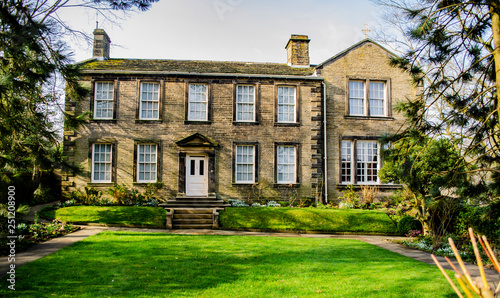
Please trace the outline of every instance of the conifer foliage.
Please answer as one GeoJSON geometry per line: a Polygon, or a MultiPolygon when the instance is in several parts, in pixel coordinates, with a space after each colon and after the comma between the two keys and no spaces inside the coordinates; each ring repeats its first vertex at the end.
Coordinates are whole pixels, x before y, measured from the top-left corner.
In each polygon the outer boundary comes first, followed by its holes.
{"type": "MultiPolygon", "coordinates": [[[[406,114],[408,121],[405,131],[391,141],[405,141],[419,136],[444,137],[449,138],[456,146],[462,157],[469,165],[466,172],[480,174],[491,179],[490,172],[499,187],[500,158],[500,1],[496,0],[373,0],[381,4],[398,10],[407,29],[406,35],[411,44],[404,56],[392,59],[392,64],[405,70],[413,77],[415,83],[422,91],[418,99],[405,101],[397,108],[406,114]]],[[[456,166],[449,169],[458,171],[463,165],[458,161],[456,166]]]]}
{"type": "Polygon", "coordinates": [[[78,84],[79,71],[68,59],[68,48],[61,36],[69,27],[58,18],[57,13],[60,9],[79,6],[102,11],[109,8],[117,10],[147,10],[155,0],[124,0],[120,1],[108,0],[73,1],[51,0],[47,1],[27,0],[2,0],[0,4],[0,183],[3,189],[5,184],[10,184],[15,177],[28,175],[32,181],[24,181],[24,185],[31,185],[35,190],[38,186],[40,173],[53,167],[54,163],[61,159],[60,141],[58,136],[57,115],[64,114],[67,124],[76,125],[83,120],[64,112],[62,106],[62,94],[57,88],[64,80],[66,85],[65,94],[75,100],[82,98],[87,91],[78,84]]]}

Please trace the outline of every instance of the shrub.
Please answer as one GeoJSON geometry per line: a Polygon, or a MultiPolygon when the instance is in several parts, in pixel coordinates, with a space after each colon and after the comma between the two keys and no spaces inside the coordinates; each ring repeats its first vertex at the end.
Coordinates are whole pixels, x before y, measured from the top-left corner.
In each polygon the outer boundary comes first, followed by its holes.
{"type": "Polygon", "coordinates": [[[345,190],[343,192],[342,190],[343,196],[338,199],[342,201],[339,204],[339,208],[344,209],[352,209],[356,207],[356,206],[359,202],[359,196],[356,192],[353,185],[347,185],[345,190]]]}
{"type": "Polygon", "coordinates": [[[459,214],[455,228],[456,228],[456,232],[459,236],[466,237],[469,233],[467,228],[471,227],[480,234],[485,235],[493,243],[499,244],[500,238],[500,201],[496,201],[485,207],[475,206],[465,206],[459,214]]]}
{"type": "Polygon", "coordinates": [[[228,201],[232,206],[233,207],[248,207],[250,206],[241,200],[237,199],[229,199],[228,201]]]}
{"type": "Polygon", "coordinates": [[[397,227],[399,233],[403,235],[407,234],[410,230],[422,230],[422,226],[420,222],[413,217],[411,216],[405,216],[398,222],[397,227]]]}
{"type": "Polygon", "coordinates": [[[156,200],[156,195],[159,190],[163,188],[164,185],[163,182],[157,182],[155,183],[151,183],[147,184],[145,192],[143,193],[144,199],[145,202],[149,202],[153,200],[156,200]]]}
{"type": "Polygon", "coordinates": [[[354,202],[340,202],[339,205],[339,209],[354,209],[356,206],[354,202]]]}
{"type": "Polygon", "coordinates": [[[41,209],[43,210],[40,211],[48,211],[53,210],[59,208],[73,206],[77,204],[75,199],[71,199],[61,203],[61,202],[56,204],[55,206],[47,206],[41,209]]]}
{"type": "Polygon", "coordinates": [[[282,206],[278,203],[274,201],[270,201],[267,203],[267,207],[280,207],[282,206]]]}
{"type": "Polygon", "coordinates": [[[18,224],[16,228],[17,234],[18,235],[23,235],[28,232],[28,225],[25,223],[21,223],[19,224],[18,224]]]}
{"type": "Polygon", "coordinates": [[[369,204],[373,203],[377,196],[379,191],[377,186],[373,185],[374,186],[368,185],[361,185],[361,189],[363,197],[364,203],[365,204],[369,204]]]}
{"type": "Polygon", "coordinates": [[[322,204],[323,203],[318,203],[316,207],[316,208],[321,209],[327,209],[331,208],[331,206],[322,204]]]}
{"type": "Polygon", "coordinates": [[[115,183],[115,184],[108,189],[108,193],[116,200],[119,205],[124,205],[124,202],[129,200],[128,199],[129,195],[129,191],[125,185],[124,184],[120,185],[115,183]]]}
{"type": "MultiPolygon", "coordinates": [[[[158,206],[158,201],[156,195],[159,189],[163,188],[163,182],[148,183],[145,190],[142,194],[136,188],[131,189],[127,188],[124,184],[115,184],[108,189],[108,193],[114,198],[119,205],[132,206],[158,206]]],[[[108,202],[101,200],[101,206],[107,206],[108,202]]]]}
{"type": "Polygon", "coordinates": [[[111,200],[107,198],[102,198],[98,203],[99,206],[111,206],[116,204],[111,200]]]}
{"type": "Polygon", "coordinates": [[[102,192],[93,187],[85,187],[85,199],[84,203],[89,204],[94,204],[97,202],[99,202],[102,195],[102,192]]]}

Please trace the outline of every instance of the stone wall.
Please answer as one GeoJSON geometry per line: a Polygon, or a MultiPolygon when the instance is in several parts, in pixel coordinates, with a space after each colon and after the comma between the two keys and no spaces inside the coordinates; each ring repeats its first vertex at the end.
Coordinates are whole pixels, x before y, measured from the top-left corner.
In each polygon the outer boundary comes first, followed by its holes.
{"type": "MultiPolygon", "coordinates": [[[[318,68],[319,74],[325,78],[327,101],[327,124],[328,192],[328,200],[335,200],[342,195],[341,191],[343,187],[340,180],[341,136],[369,137],[378,137],[383,135],[396,133],[404,123],[404,117],[392,110],[396,103],[415,96],[416,92],[410,81],[410,77],[398,69],[389,66],[390,53],[375,43],[368,41],[360,43],[335,57],[318,68]],[[386,117],[348,116],[347,108],[348,98],[348,85],[349,79],[364,79],[385,81],[388,86],[389,110],[386,117]]],[[[390,185],[379,185],[381,192],[394,190],[395,186],[390,185]]]]}
{"type": "MultiPolygon", "coordinates": [[[[173,197],[179,192],[179,148],[175,143],[197,132],[220,143],[216,149],[215,190],[220,196],[244,198],[252,193],[252,187],[248,185],[237,185],[233,183],[233,142],[258,142],[258,179],[261,184],[266,184],[265,197],[279,197],[288,192],[287,187],[276,187],[275,182],[275,142],[291,142],[299,144],[299,152],[298,191],[304,197],[314,196],[317,179],[322,173],[322,138],[321,105],[322,97],[321,80],[281,79],[249,79],[206,77],[182,77],[133,75],[89,74],[83,78],[83,84],[92,89],[92,81],[114,81],[116,88],[116,120],[92,120],[75,131],[65,131],[65,149],[70,163],[83,169],[83,175],[78,175],[67,169],[63,183],[65,192],[89,186],[105,189],[113,184],[90,183],[91,156],[91,144],[96,141],[105,140],[116,144],[115,152],[114,182],[141,189],[144,185],[134,183],[134,142],[141,140],[152,140],[160,142],[159,179],[165,183],[164,196],[173,197]],[[233,123],[234,91],[236,84],[254,84],[258,93],[258,122],[249,124],[233,123]],[[208,123],[186,122],[186,104],[188,83],[208,83],[210,87],[211,110],[208,123]],[[161,109],[161,119],[157,121],[137,121],[137,114],[140,81],[160,82],[162,90],[161,109]],[[297,125],[281,125],[275,124],[277,86],[282,84],[297,87],[299,118],[297,125]]],[[[67,101],[66,109],[79,113],[91,110],[91,96],[81,103],[67,101]]]]}

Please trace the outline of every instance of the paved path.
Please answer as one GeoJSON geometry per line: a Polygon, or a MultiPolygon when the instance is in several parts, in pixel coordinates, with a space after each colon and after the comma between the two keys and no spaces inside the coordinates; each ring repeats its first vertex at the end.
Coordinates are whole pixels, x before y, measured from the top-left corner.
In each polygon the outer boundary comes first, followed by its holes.
{"type": "MultiPolygon", "coordinates": [[[[26,251],[16,254],[15,259],[15,264],[17,268],[27,263],[43,257],[71,244],[98,233],[102,231],[125,231],[178,234],[189,235],[231,235],[254,236],[291,237],[320,238],[356,239],[391,251],[423,262],[428,264],[435,265],[431,258],[431,254],[417,250],[408,248],[402,245],[397,244],[387,241],[390,239],[403,239],[403,237],[362,235],[347,235],[313,234],[281,233],[251,232],[239,231],[217,230],[171,230],[153,229],[131,228],[89,226],[81,226],[81,230],[75,232],[68,235],[50,240],[32,247],[26,251]]],[[[4,276],[7,272],[11,263],[8,262],[8,257],[2,257],[0,260],[0,276],[4,276]]],[[[486,270],[488,280],[498,284],[499,280],[499,275],[493,270],[486,270]]],[[[476,265],[467,264],[467,269],[473,278],[479,276],[479,272],[476,265]]],[[[445,269],[453,270],[442,257],[437,257],[445,269]]],[[[457,267],[458,267],[457,261],[453,261],[457,267]]]]}
{"type": "MultiPolygon", "coordinates": [[[[22,214],[22,219],[33,222],[35,221],[35,211],[38,215],[42,208],[43,208],[47,206],[51,206],[54,205],[60,201],[55,201],[53,202],[48,203],[32,206],[27,214],[23,215],[22,214]]],[[[39,217],[37,221],[42,222],[49,223],[49,221],[39,217]]]]}

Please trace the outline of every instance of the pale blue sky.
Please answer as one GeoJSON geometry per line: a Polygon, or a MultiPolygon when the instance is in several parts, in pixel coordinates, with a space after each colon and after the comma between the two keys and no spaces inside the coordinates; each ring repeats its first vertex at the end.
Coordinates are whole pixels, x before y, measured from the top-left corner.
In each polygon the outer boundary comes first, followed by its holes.
{"type": "MultiPolygon", "coordinates": [[[[310,39],[310,56],[312,64],[318,64],[364,38],[363,30],[365,21],[374,31],[379,9],[367,0],[243,0],[160,0],[148,12],[132,13],[117,26],[110,23],[99,17],[99,27],[106,30],[112,41],[111,58],[173,59],[270,62],[286,63],[286,52],[284,48],[291,34],[301,34],[308,35],[310,39]]],[[[76,29],[91,33],[95,26],[96,17],[94,13],[73,9],[61,10],[61,17],[66,20],[76,29]]],[[[91,48],[85,44],[72,41],[71,45],[75,54],[74,59],[80,61],[91,57],[91,48]]]]}

